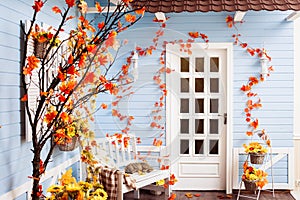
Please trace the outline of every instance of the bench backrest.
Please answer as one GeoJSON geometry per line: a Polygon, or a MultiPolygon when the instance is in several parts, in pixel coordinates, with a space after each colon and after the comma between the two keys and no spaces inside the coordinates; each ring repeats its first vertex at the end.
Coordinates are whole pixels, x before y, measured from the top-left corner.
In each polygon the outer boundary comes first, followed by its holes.
{"type": "Polygon", "coordinates": [[[115,135],[103,138],[97,138],[96,141],[98,146],[95,148],[93,152],[96,157],[102,165],[106,165],[110,167],[115,167],[119,169],[121,169],[128,164],[134,162],[136,159],[137,153],[136,140],[135,136],[127,134],[117,134],[115,135]]]}

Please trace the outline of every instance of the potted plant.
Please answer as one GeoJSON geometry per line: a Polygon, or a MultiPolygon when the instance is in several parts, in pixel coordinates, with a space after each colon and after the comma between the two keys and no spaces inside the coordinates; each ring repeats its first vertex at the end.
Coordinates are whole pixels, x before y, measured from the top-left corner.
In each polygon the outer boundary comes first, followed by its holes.
{"type": "MultiPolygon", "coordinates": [[[[81,181],[77,182],[75,178],[72,175],[72,168],[70,168],[59,180],[59,184],[57,185],[51,185],[47,190],[47,192],[51,193],[50,197],[47,197],[46,200],[61,200],[65,199],[72,200],[78,199],[85,200],[106,200],[108,196],[102,185],[96,180],[91,180],[87,182],[83,181],[81,181]]],[[[97,179],[98,176],[92,176],[96,179],[97,179]]]]}
{"type": "Polygon", "coordinates": [[[249,154],[250,154],[250,162],[253,164],[262,164],[264,160],[265,156],[267,152],[267,148],[266,148],[261,144],[258,142],[250,142],[249,145],[243,144],[244,149],[245,147],[245,152],[249,154]]]}
{"type": "Polygon", "coordinates": [[[76,128],[76,124],[75,122],[71,122],[73,123],[65,124],[62,126],[57,128],[54,133],[53,138],[54,143],[58,146],[61,151],[71,151],[75,149],[78,145],[78,141],[79,135],[76,128]]]}
{"type": "Polygon", "coordinates": [[[37,25],[35,25],[35,30],[36,31],[32,32],[32,36],[34,43],[34,54],[37,58],[42,59],[43,59],[50,44],[51,44],[52,47],[57,47],[60,43],[60,39],[59,41],[58,36],[55,38],[53,33],[50,31],[40,30],[39,26],[37,25]]]}
{"type": "Polygon", "coordinates": [[[256,168],[252,166],[248,166],[248,162],[246,161],[244,164],[244,174],[242,175],[242,179],[244,183],[246,190],[255,192],[259,186],[261,190],[268,182],[267,180],[267,176],[268,174],[262,170],[256,168]]]}

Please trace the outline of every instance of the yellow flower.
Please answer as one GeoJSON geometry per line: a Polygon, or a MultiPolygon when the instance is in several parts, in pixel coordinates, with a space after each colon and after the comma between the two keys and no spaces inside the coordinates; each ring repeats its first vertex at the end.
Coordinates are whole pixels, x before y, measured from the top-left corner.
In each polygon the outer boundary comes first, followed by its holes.
{"type": "Polygon", "coordinates": [[[107,194],[103,189],[99,188],[97,190],[91,193],[91,197],[93,197],[90,199],[97,200],[106,200],[108,196],[107,194]]]}
{"type": "Polygon", "coordinates": [[[260,144],[261,143],[256,142],[253,142],[249,143],[249,145],[243,144],[243,146],[245,150],[246,153],[257,153],[262,154],[267,153],[267,149],[260,144]]]}
{"type": "Polygon", "coordinates": [[[57,185],[54,185],[50,186],[47,190],[47,192],[54,193],[58,193],[63,191],[63,186],[57,185]]]}
{"type": "MultiPolygon", "coordinates": [[[[51,196],[46,198],[46,200],[70,199],[73,200],[105,200],[109,197],[108,196],[102,185],[98,183],[96,178],[96,180],[92,179],[90,181],[92,182],[87,182],[81,181],[77,182],[75,178],[72,175],[72,168],[71,168],[65,172],[59,180],[61,185],[54,185],[50,186],[47,190],[47,192],[51,192],[51,196]]],[[[97,170],[94,170],[95,173],[98,174],[97,170]]]]}
{"type": "Polygon", "coordinates": [[[165,180],[163,179],[158,181],[157,180],[156,185],[161,186],[165,184],[165,180]]]}

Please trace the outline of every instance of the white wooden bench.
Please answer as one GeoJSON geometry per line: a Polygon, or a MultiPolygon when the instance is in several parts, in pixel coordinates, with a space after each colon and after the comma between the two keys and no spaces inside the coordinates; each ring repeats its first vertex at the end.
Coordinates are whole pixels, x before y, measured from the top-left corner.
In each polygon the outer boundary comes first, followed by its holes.
{"type": "MultiPolygon", "coordinates": [[[[133,189],[124,184],[123,177],[125,166],[131,163],[142,162],[141,160],[142,156],[138,155],[136,138],[132,135],[126,135],[110,136],[112,137],[100,138],[96,139],[96,141],[99,146],[95,149],[94,154],[101,164],[110,167],[115,167],[119,170],[118,173],[118,185],[122,187],[117,187],[118,195],[118,200],[123,200],[123,194],[132,191],[133,189]]],[[[134,190],[134,199],[140,199],[139,189],[143,188],[144,189],[153,190],[156,192],[164,192],[164,199],[167,200],[170,194],[170,187],[165,188],[162,186],[156,186],[155,183],[160,180],[164,179],[166,183],[169,181],[170,175],[170,170],[161,170],[160,167],[161,163],[159,163],[156,159],[167,160],[167,159],[157,156],[144,156],[144,158],[152,160],[152,162],[156,162],[157,170],[153,165],[154,170],[148,173],[143,173],[142,175],[138,173],[130,174],[136,181],[136,190],[134,190]]]]}

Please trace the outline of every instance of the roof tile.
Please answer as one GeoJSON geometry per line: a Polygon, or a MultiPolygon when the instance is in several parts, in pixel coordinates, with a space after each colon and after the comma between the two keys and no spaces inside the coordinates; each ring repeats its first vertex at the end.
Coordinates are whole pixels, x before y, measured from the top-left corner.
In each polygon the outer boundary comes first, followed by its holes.
{"type": "Polygon", "coordinates": [[[202,12],[215,11],[215,12],[228,11],[232,12],[235,11],[244,11],[253,10],[257,11],[262,10],[269,10],[267,11],[279,10],[283,11],[287,10],[291,10],[300,11],[300,0],[149,0],[136,0],[132,3],[134,7],[140,7],[145,6],[147,11],[152,13],[159,12],[169,13],[170,12],[183,12],[185,11],[190,12],[194,12],[198,11],[202,12]]]}

